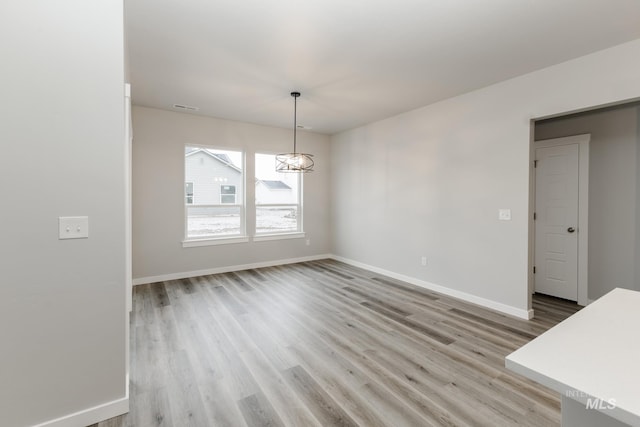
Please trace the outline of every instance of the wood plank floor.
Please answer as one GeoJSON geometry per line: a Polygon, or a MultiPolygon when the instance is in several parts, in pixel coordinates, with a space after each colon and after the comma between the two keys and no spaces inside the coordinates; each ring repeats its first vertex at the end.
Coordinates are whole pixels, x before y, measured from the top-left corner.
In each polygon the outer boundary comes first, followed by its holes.
{"type": "Polygon", "coordinates": [[[326,260],[144,285],[134,287],[134,308],[131,321],[131,359],[130,414],[100,423],[96,427],[205,426],[506,426],[556,426],[560,424],[559,395],[505,369],[503,357],[578,310],[575,304],[542,296],[534,296],[535,321],[519,320],[332,260],[326,260]]]}

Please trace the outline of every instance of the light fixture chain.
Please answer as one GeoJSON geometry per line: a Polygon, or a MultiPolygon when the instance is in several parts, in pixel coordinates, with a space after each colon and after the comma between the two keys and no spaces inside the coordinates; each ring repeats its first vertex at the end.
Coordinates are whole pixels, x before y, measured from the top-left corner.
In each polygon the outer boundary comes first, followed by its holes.
{"type": "Polygon", "coordinates": [[[293,149],[294,154],[297,153],[296,149],[297,137],[296,139],[297,133],[297,96],[294,95],[294,151],[293,149]]]}

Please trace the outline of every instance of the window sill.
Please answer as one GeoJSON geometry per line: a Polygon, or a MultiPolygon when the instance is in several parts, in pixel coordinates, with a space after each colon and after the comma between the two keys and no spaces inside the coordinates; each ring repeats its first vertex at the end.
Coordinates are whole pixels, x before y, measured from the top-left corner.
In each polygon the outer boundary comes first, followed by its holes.
{"type": "Polygon", "coordinates": [[[305,232],[295,232],[293,233],[269,234],[263,234],[254,236],[253,239],[254,242],[266,241],[279,240],[292,239],[305,238],[305,232]]]}
{"type": "Polygon", "coordinates": [[[246,236],[236,236],[232,237],[224,237],[216,238],[198,239],[186,240],[182,241],[183,248],[194,247],[210,246],[230,244],[245,243],[249,243],[249,238],[246,236]]]}

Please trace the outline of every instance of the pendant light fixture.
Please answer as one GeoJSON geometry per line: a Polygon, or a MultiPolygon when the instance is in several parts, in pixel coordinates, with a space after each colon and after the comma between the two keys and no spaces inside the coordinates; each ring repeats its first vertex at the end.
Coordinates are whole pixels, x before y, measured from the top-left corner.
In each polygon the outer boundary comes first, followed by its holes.
{"type": "Polygon", "coordinates": [[[300,92],[291,92],[291,95],[294,99],[294,138],[293,153],[285,153],[276,155],[276,172],[288,172],[305,173],[313,171],[314,162],[311,154],[299,153],[296,151],[297,121],[297,98],[300,97],[300,92]]]}

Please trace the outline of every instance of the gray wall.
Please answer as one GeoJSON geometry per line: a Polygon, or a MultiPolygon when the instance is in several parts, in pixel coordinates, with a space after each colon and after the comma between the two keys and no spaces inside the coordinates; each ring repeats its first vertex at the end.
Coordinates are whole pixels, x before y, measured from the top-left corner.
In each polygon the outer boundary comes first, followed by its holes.
{"type": "MultiPolygon", "coordinates": [[[[292,129],[281,129],[135,106],[133,110],[133,266],[135,279],[264,262],[330,253],[331,244],[329,229],[330,206],[329,179],[330,144],[328,136],[298,131],[299,148],[314,155],[316,164],[314,173],[304,174],[304,229],[311,244],[307,246],[304,239],[296,239],[219,245],[215,246],[183,248],[181,243],[184,237],[184,144],[211,145],[221,148],[246,150],[246,173],[252,174],[255,152],[286,152],[292,150],[293,138],[292,129]]],[[[247,213],[248,231],[255,220],[255,214],[248,208],[247,213]]],[[[249,185],[246,189],[248,201],[254,198],[255,185],[249,185]]]]}
{"type": "Polygon", "coordinates": [[[529,258],[530,170],[531,119],[550,116],[640,96],[640,39],[626,44],[567,62],[333,136],[332,141],[333,214],[334,253],[340,256],[513,308],[521,315],[529,308],[529,285],[532,281],[529,258]],[[511,208],[513,221],[498,221],[499,208],[511,208]],[[429,259],[426,268],[419,264],[423,255],[429,259]]]}
{"type": "Polygon", "coordinates": [[[638,136],[638,107],[636,105],[592,112],[564,118],[558,118],[536,123],[535,130],[535,140],[548,139],[587,133],[591,134],[589,168],[589,272],[588,294],[590,299],[598,298],[616,287],[640,290],[637,286],[636,268],[639,245],[637,229],[638,207],[638,151],[640,143],[638,136]]]}
{"type": "Polygon", "coordinates": [[[637,109],[637,137],[638,145],[636,151],[636,234],[636,249],[635,272],[635,280],[636,290],[640,290],[640,106],[637,109]]]}
{"type": "Polygon", "coordinates": [[[0,192],[3,202],[0,225],[0,269],[2,273],[0,289],[0,424],[7,426],[34,425],[126,397],[125,334],[124,134],[123,2],[31,1],[8,0],[0,8],[0,56],[2,60],[0,86],[0,140],[2,144],[0,192]],[[89,215],[90,238],[81,240],[58,240],[58,216],[89,215]]]}

